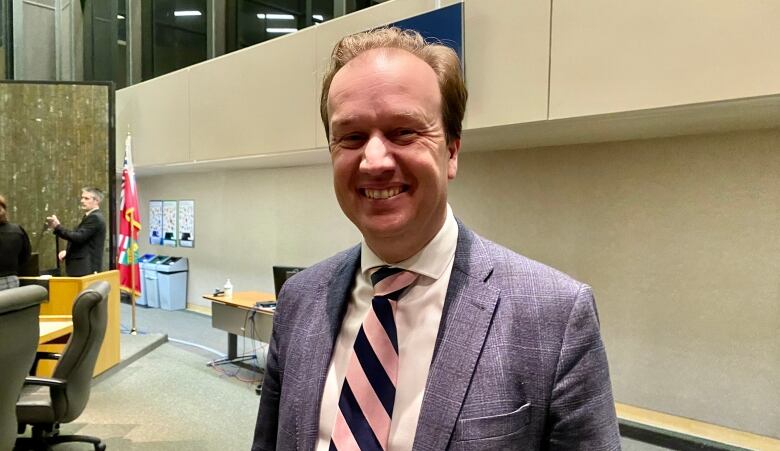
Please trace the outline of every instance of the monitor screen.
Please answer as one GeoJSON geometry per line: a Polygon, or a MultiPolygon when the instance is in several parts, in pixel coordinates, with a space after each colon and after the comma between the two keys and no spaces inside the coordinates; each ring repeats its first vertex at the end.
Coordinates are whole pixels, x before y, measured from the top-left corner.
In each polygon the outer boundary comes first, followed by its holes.
{"type": "Polygon", "coordinates": [[[291,277],[295,274],[306,268],[302,267],[295,267],[277,266],[273,266],[273,274],[275,290],[275,294],[277,298],[285,281],[291,277]]]}

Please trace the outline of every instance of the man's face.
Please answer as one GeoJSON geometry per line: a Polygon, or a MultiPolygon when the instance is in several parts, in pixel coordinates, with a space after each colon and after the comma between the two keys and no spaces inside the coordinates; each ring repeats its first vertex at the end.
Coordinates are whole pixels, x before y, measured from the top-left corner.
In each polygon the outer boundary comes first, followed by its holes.
{"type": "Polygon", "coordinates": [[[455,138],[447,145],[441,115],[441,96],[434,71],[424,61],[405,51],[394,49],[378,49],[369,51],[352,60],[335,75],[329,90],[328,106],[330,129],[330,146],[334,175],[335,192],[340,205],[346,215],[359,229],[368,243],[395,244],[408,247],[415,252],[428,242],[442,226],[446,215],[447,189],[448,180],[455,178],[460,140],[455,138]]]}
{"type": "Polygon", "coordinates": [[[80,199],[80,208],[85,211],[89,211],[95,208],[99,208],[99,203],[95,197],[90,193],[86,191],[82,191],[80,199]]]}

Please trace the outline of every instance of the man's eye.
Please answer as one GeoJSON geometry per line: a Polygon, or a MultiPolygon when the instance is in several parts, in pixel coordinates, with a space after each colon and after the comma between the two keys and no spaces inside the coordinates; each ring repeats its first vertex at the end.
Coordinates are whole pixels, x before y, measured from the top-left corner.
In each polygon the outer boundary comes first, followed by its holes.
{"type": "Polygon", "coordinates": [[[341,137],[338,141],[339,145],[349,148],[359,147],[364,141],[363,135],[355,133],[357,134],[348,134],[341,137]]]}
{"type": "Polygon", "coordinates": [[[408,142],[415,138],[417,136],[417,132],[413,129],[409,129],[403,128],[405,129],[398,129],[394,131],[393,135],[394,141],[398,141],[403,143],[408,142]]]}

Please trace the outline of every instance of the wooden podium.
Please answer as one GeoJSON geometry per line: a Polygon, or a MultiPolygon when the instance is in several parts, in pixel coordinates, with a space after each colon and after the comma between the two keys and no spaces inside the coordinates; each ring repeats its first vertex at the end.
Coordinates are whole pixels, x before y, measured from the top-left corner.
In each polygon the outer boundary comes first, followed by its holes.
{"type": "MultiPolygon", "coordinates": [[[[108,315],[106,333],[96,364],[94,376],[98,375],[120,362],[120,305],[119,272],[114,270],[77,277],[20,277],[21,285],[37,284],[46,287],[49,293],[48,300],[42,302],[40,312],[42,322],[53,316],[71,316],[73,302],[78,294],[91,284],[97,281],[107,281],[111,288],[108,299],[107,311],[108,315]]],[[[39,344],[38,351],[62,353],[69,335],[47,343],[39,344]]],[[[41,376],[50,376],[52,372],[56,362],[41,360],[37,374],[41,376]]]]}

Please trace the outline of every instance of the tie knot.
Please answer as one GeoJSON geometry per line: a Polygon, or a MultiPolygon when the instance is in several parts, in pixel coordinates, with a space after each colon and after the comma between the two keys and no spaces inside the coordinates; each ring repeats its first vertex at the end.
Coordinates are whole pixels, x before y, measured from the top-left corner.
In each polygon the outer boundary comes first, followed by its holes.
{"type": "Polygon", "coordinates": [[[396,267],[383,266],[371,275],[371,281],[374,287],[374,296],[388,296],[390,299],[397,300],[401,291],[411,285],[418,277],[416,273],[396,267]]]}

